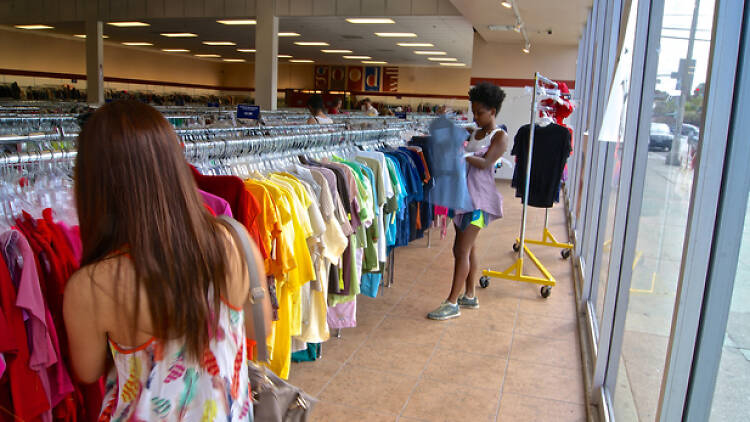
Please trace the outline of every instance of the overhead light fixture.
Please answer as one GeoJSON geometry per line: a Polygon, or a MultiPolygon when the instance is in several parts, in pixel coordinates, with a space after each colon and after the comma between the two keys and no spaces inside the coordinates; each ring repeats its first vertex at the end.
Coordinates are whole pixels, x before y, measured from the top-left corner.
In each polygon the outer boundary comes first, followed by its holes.
{"type": "Polygon", "coordinates": [[[229,58],[224,58],[223,61],[226,62],[244,62],[247,60],[243,59],[229,58]]]}
{"type": "Polygon", "coordinates": [[[196,57],[205,58],[220,58],[221,56],[217,54],[195,54],[196,57]]]}
{"type": "Polygon", "coordinates": [[[345,54],[352,53],[352,50],[330,50],[324,49],[320,51],[324,53],[328,53],[337,54],[335,53],[341,54],[345,54]]]}
{"type": "Polygon", "coordinates": [[[160,35],[165,37],[174,38],[187,38],[196,37],[199,35],[192,33],[161,33],[160,35]]]}
{"type": "MultiPolygon", "coordinates": [[[[72,36],[79,38],[85,39],[88,37],[84,34],[76,34],[72,36]]],[[[106,39],[110,37],[107,35],[102,35],[102,38],[106,39]]]]}
{"type": "Polygon", "coordinates": [[[420,55],[446,55],[447,53],[443,51],[414,51],[415,54],[420,55]]]}
{"type": "Polygon", "coordinates": [[[365,60],[360,63],[367,64],[386,64],[389,62],[385,61],[373,61],[365,60]]]}
{"type": "Polygon", "coordinates": [[[447,63],[443,62],[438,64],[442,65],[440,66],[460,67],[464,67],[467,65],[463,63],[447,63]]]}
{"type": "Polygon", "coordinates": [[[121,44],[125,45],[130,46],[153,46],[153,43],[145,42],[124,42],[121,44]]]}
{"type": "Polygon", "coordinates": [[[107,24],[112,26],[119,27],[145,27],[150,26],[150,24],[143,22],[133,21],[130,21],[126,22],[108,22],[107,24]]]}
{"type": "Polygon", "coordinates": [[[396,22],[392,19],[388,18],[347,18],[346,21],[350,23],[357,24],[393,24],[396,22]]]}
{"type": "Polygon", "coordinates": [[[163,49],[160,51],[178,53],[186,52],[190,52],[190,50],[186,49],[163,49]]]}
{"type": "Polygon", "coordinates": [[[294,42],[295,45],[304,46],[329,46],[330,44],[326,42],[308,42],[301,41],[297,42],[294,42]]]}
{"type": "Polygon", "coordinates": [[[397,43],[398,46],[407,47],[434,47],[434,44],[430,43],[397,43]]]}
{"type": "Polygon", "coordinates": [[[526,44],[522,49],[522,52],[526,54],[529,54],[530,52],[530,44],[526,44]]]}
{"type": "Polygon", "coordinates": [[[15,28],[29,30],[54,29],[54,27],[53,26],[38,24],[33,24],[31,25],[14,25],[15,28]]]}
{"type": "Polygon", "coordinates": [[[488,25],[487,28],[491,31],[515,31],[516,29],[515,25],[488,25]]]}
{"type": "Polygon", "coordinates": [[[236,43],[228,41],[203,41],[202,44],[212,46],[232,46],[236,45],[236,43]]]}
{"type": "Polygon", "coordinates": [[[514,31],[520,33],[523,25],[521,21],[520,22],[520,18],[519,20],[517,20],[515,25],[513,28],[514,31]]]}
{"type": "Polygon", "coordinates": [[[278,56],[277,54],[277,58],[291,58],[294,56],[282,54],[279,54],[278,56]]]}
{"type": "Polygon", "coordinates": [[[228,25],[256,25],[257,21],[254,19],[237,19],[233,20],[217,20],[216,22],[221,24],[228,25]]]}
{"type": "Polygon", "coordinates": [[[363,60],[368,60],[372,58],[371,56],[345,56],[347,55],[343,56],[344,59],[363,60]]]}
{"type": "Polygon", "coordinates": [[[438,57],[428,57],[428,60],[432,61],[441,62],[456,62],[457,60],[456,58],[438,57]]]}
{"type": "Polygon", "coordinates": [[[290,59],[289,62],[292,63],[314,63],[314,60],[306,59],[290,59]]]}
{"type": "Polygon", "coordinates": [[[279,32],[278,35],[278,37],[296,37],[300,36],[300,34],[295,32],[279,32]]]}
{"type": "Polygon", "coordinates": [[[238,52],[247,53],[255,53],[256,51],[256,49],[237,49],[238,52]]]}
{"type": "Polygon", "coordinates": [[[409,33],[389,32],[378,32],[374,34],[379,37],[394,38],[410,38],[417,37],[417,34],[413,33],[409,33]]]}
{"type": "Polygon", "coordinates": [[[512,3],[509,1],[501,1],[500,4],[504,7],[510,9],[513,7],[512,3]]]}

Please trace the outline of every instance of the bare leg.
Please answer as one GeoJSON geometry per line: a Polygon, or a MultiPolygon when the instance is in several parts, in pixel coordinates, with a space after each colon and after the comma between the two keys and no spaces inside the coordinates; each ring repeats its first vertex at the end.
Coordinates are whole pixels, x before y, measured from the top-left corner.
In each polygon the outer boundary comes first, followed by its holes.
{"type": "Polygon", "coordinates": [[[452,287],[448,301],[455,304],[461,292],[464,288],[467,282],[471,266],[471,251],[480,229],[470,224],[463,232],[456,228],[456,239],[454,243],[453,253],[455,258],[453,280],[452,287]]]}
{"type": "Polygon", "coordinates": [[[476,252],[476,246],[472,245],[470,256],[470,268],[466,279],[465,292],[465,296],[473,298],[475,295],[475,289],[478,272],[479,263],[476,252]]]}

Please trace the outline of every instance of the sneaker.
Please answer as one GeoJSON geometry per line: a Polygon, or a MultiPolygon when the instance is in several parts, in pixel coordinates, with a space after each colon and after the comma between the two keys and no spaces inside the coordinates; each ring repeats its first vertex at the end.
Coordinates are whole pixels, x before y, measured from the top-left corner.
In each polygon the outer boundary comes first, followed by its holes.
{"type": "Polygon", "coordinates": [[[432,312],[428,313],[427,318],[434,320],[445,320],[453,318],[460,316],[460,312],[458,304],[452,304],[446,301],[445,301],[436,309],[432,312]]]}
{"type": "Polygon", "coordinates": [[[458,298],[457,303],[460,307],[472,309],[477,309],[479,308],[479,304],[478,297],[469,298],[464,295],[462,295],[458,298]]]}

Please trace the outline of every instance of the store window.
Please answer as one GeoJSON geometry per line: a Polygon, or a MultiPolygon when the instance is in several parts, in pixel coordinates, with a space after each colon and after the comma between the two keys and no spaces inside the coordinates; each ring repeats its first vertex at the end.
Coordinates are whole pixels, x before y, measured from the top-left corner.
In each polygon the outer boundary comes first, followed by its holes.
{"type": "Polygon", "coordinates": [[[616,419],[621,420],[652,421],[656,418],[679,277],[694,175],[695,151],[698,145],[703,117],[702,109],[712,32],[714,0],[666,0],[661,35],[653,114],[650,123],[650,139],[635,255],[621,356],[614,396],[616,419]]]}

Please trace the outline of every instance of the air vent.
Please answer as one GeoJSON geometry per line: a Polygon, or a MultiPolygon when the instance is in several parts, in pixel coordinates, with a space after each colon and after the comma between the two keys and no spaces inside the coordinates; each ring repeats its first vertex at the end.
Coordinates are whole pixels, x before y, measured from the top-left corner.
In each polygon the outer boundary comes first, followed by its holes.
{"type": "Polygon", "coordinates": [[[357,39],[363,39],[363,37],[362,36],[354,35],[342,35],[341,37],[344,39],[348,39],[352,40],[357,39]]]}

